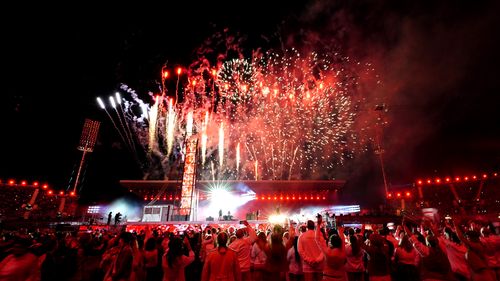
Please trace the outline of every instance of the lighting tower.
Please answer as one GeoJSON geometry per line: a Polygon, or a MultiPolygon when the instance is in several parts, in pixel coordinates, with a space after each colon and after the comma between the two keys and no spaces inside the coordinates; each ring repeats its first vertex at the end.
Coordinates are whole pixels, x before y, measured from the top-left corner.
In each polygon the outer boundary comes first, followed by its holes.
{"type": "Polygon", "coordinates": [[[98,131],[100,126],[100,122],[88,119],[85,119],[85,121],[80,140],[79,145],[77,149],[83,152],[82,156],[75,181],[74,188],[73,186],[73,191],[76,195],[76,191],[78,184],[80,175],[86,154],[93,152],[93,151],[97,137],[98,131]]]}
{"type": "MultiPolygon", "coordinates": [[[[76,197],[77,193],[77,188],[82,167],[85,159],[86,153],[91,153],[93,151],[97,137],[98,131],[100,126],[100,122],[88,119],[85,119],[79,144],[77,149],[83,152],[72,192],[70,194],[76,197]]],[[[58,210],[58,214],[62,214],[65,204],[66,196],[62,196],[60,204],[58,210]]]]}

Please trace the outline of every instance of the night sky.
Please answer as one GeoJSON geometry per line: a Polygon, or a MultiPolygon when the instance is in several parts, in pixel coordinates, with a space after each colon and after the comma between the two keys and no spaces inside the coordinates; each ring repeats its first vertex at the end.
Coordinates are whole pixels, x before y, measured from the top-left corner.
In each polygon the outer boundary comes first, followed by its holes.
{"type": "MultiPolygon", "coordinates": [[[[499,62],[500,6],[497,1],[260,1],[206,1],[202,4],[191,3],[155,6],[117,6],[110,8],[89,5],[77,7],[53,6],[26,6],[3,9],[1,17],[2,59],[2,81],[0,106],[1,124],[0,179],[20,179],[46,181],[57,189],[67,189],[82,154],[76,149],[85,117],[102,121],[97,147],[88,159],[83,184],[84,199],[108,199],[117,195],[118,179],[140,179],[142,174],[138,166],[120,143],[120,139],[106,115],[97,105],[95,97],[113,94],[122,82],[142,93],[156,90],[161,68],[168,60],[168,67],[187,66],[192,62],[196,50],[210,36],[225,29],[244,38],[243,49],[292,47],[305,48],[320,44],[336,44],[343,54],[373,65],[384,85],[373,94],[382,94],[388,111],[383,114],[388,123],[384,130],[385,164],[390,185],[408,184],[419,177],[497,171],[500,167],[500,107],[499,62]]],[[[346,187],[350,198],[381,188],[380,164],[372,153],[351,162],[346,187]]]]}

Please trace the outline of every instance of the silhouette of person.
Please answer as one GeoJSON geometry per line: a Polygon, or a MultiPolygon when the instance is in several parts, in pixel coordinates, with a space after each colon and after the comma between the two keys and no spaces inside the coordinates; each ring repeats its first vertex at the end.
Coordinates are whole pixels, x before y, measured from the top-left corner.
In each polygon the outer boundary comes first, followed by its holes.
{"type": "Polygon", "coordinates": [[[115,226],[119,224],[120,223],[122,214],[119,212],[115,215],[115,226]]]}
{"type": "Polygon", "coordinates": [[[109,226],[111,222],[112,218],[112,212],[109,212],[107,221],[107,225],[109,226]]]}
{"type": "Polygon", "coordinates": [[[223,215],[222,216],[223,213],[221,208],[219,211],[219,220],[221,220],[223,215]]]}

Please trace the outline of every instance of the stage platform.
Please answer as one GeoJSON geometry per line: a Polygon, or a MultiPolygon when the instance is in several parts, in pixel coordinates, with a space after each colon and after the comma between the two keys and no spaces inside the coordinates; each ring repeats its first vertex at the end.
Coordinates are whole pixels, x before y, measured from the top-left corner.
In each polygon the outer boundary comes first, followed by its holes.
{"type": "MultiPolygon", "coordinates": [[[[153,222],[127,222],[126,225],[134,226],[147,225],[201,225],[215,225],[213,224],[222,225],[242,225],[239,220],[225,221],[227,220],[216,220],[214,221],[175,221],[153,222]]],[[[250,224],[266,224],[270,222],[267,220],[248,220],[249,225],[250,224]]]]}

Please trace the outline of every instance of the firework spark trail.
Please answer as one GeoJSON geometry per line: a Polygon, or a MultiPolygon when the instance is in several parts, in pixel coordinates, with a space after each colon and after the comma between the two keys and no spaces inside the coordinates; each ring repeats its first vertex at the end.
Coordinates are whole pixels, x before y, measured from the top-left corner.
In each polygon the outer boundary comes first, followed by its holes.
{"type": "Polygon", "coordinates": [[[237,173],[239,172],[240,160],[241,160],[240,151],[240,143],[238,143],[236,149],[236,167],[237,173]]]}
{"type": "Polygon", "coordinates": [[[223,123],[220,124],[219,133],[219,142],[218,146],[219,156],[219,166],[221,167],[223,166],[224,154],[224,130],[223,123]]]}
{"type": "Polygon", "coordinates": [[[136,146],[129,124],[126,119],[124,110],[122,106],[122,100],[120,95],[119,92],[116,92],[116,101],[117,101],[120,112],[118,112],[119,118],[123,118],[123,121],[121,119],[120,122],[123,122],[122,125],[125,124],[126,131],[130,140],[131,140],[131,144],[134,152],[137,158],[137,153],[136,146]]]}
{"type": "Polygon", "coordinates": [[[293,154],[293,156],[290,166],[288,176],[288,180],[290,180],[292,176],[292,170],[294,163],[297,151],[298,151],[299,147],[297,146],[293,154]]]}
{"type": "MultiPolygon", "coordinates": [[[[305,55],[293,50],[282,54],[268,53],[249,59],[237,58],[219,62],[215,71],[208,62],[198,69],[187,70],[187,84],[184,88],[180,87],[180,71],[177,78],[175,101],[171,101],[168,108],[159,107],[156,102],[146,114],[128,119],[135,122],[136,134],[142,134],[141,142],[164,158],[170,158],[166,165],[175,165],[175,159],[184,157],[182,149],[184,138],[190,132],[201,139],[201,178],[214,178],[216,174],[232,177],[255,178],[255,173],[245,162],[260,162],[259,179],[270,179],[312,177],[344,163],[347,158],[366,148],[366,140],[357,129],[356,118],[359,113],[354,107],[357,81],[355,74],[346,69],[346,62],[331,54],[321,55],[314,53],[305,55]],[[165,118],[165,130],[156,130],[156,122],[165,118]],[[202,169],[205,161],[211,161],[210,168],[202,169]],[[166,146],[155,144],[160,140],[166,141],[166,146]],[[149,123],[149,132],[141,133],[149,123]],[[242,145],[249,153],[241,154],[242,145]],[[212,167],[218,157],[218,168],[212,167]],[[181,150],[173,154],[174,146],[181,150]]],[[[147,110],[148,105],[141,101],[134,91],[122,86],[134,99],[124,110],[132,111],[134,105],[147,110]]]]}
{"type": "Polygon", "coordinates": [[[202,146],[201,147],[202,164],[203,166],[206,160],[206,153],[208,137],[205,131],[203,134],[202,132],[201,142],[202,146]]]}
{"type": "Polygon", "coordinates": [[[158,107],[160,102],[158,97],[156,97],[154,105],[151,108],[149,112],[149,150],[152,151],[157,147],[157,135],[156,137],[157,127],[158,107]]]}
{"type": "Polygon", "coordinates": [[[115,122],[114,120],[107,110],[104,104],[100,98],[97,98],[97,100],[102,109],[104,109],[104,110],[108,116],[116,130],[120,136],[124,144],[127,145],[127,142],[125,138],[122,134],[115,122]]]}
{"type": "Polygon", "coordinates": [[[113,96],[109,96],[110,102],[118,117],[121,128],[126,138],[128,144],[131,150],[135,152],[133,147],[131,139],[127,133],[127,132],[120,116],[120,114],[117,108],[116,103],[113,96]]]}
{"type": "Polygon", "coordinates": [[[192,135],[193,131],[193,113],[194,112],[190,111],[187,116],[186,129],[186,136],[189,137],[192,135]]]}
{"type": "Polygon", "coordinates": [[[176,84],[175,97],[176,97],[175,102],[178,103],[178,99],[179,97],[178,93],[179,85],[180,76],[182,71],[180,67],[178,67],[176,73],[177,71],[177,80],[176,84]]]}
{"type": "Polygon", "coordinates": [[[167,157],[168,155],[169,157],[172,152],[174,141],[175,135],[174,137],[175,130],[176,114],[173,107],[173,102],[170,98],[169,102],[168,111],[166,121],[166,132],[167,152],[167,157]]]}
{"type": "Polygon", "coordinates": [[[202,164],[203,166],[206,160],[207,145],[208,137],[207,132],[207,128],[209,120],[209,115],[208,110],[205,114],[205,119],[203,123],[202,124],[202,129],[201,144],[202,164]]]}
{"type": "Polygon", "coordinates": [[[258,160],[256,160],[254,165],[255,165],[254,169],[255,168],[254,174],[255,172],[255,180],[258,180],[259,179],[258,170],[258,160]]]}

